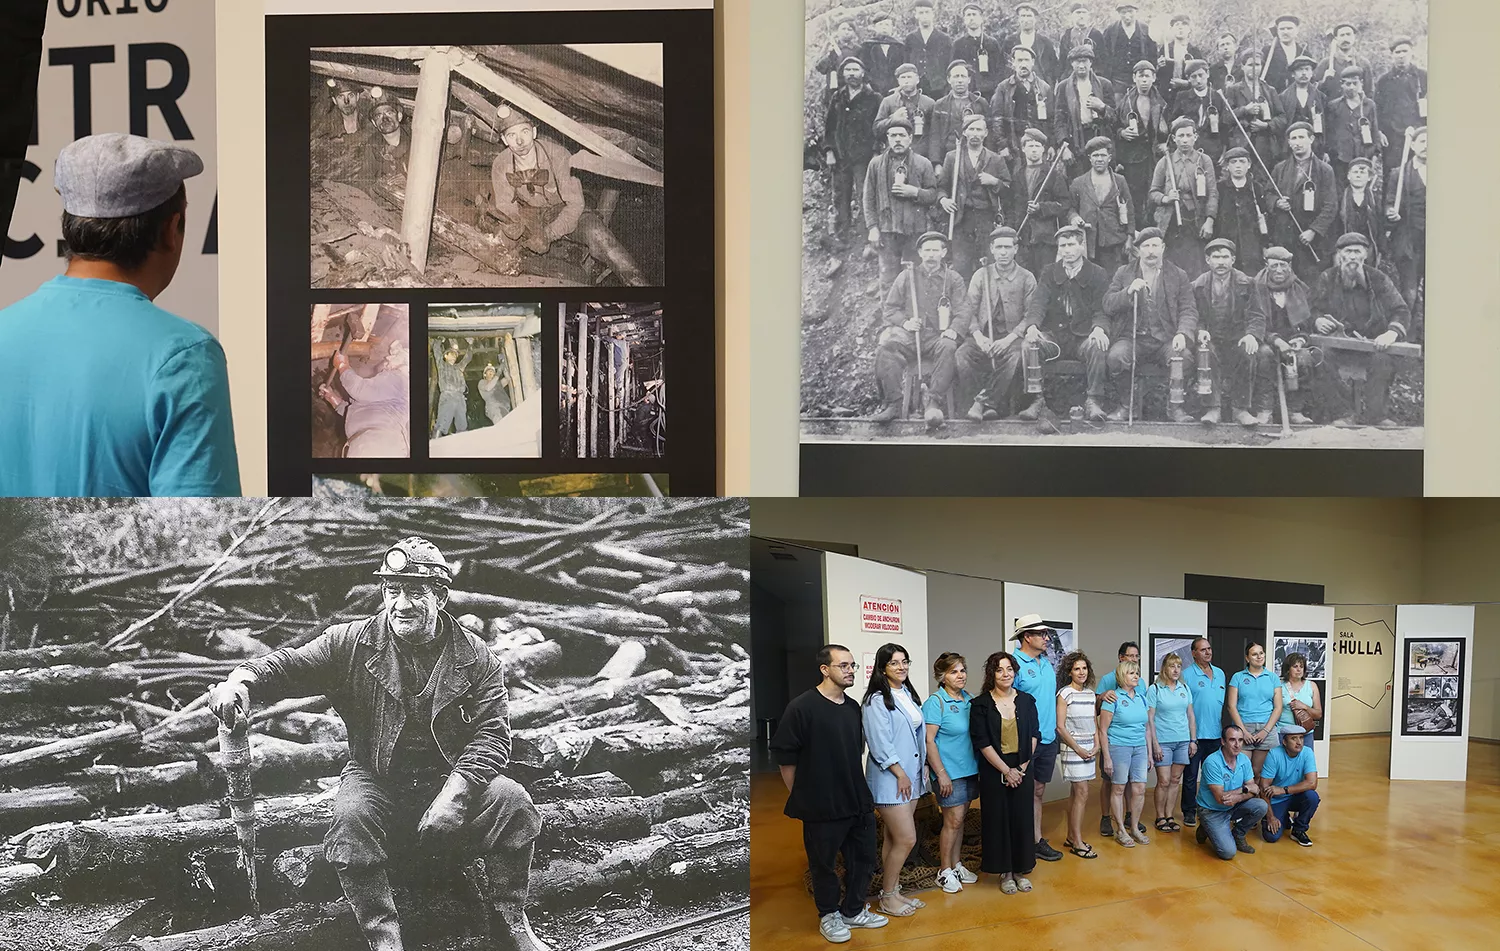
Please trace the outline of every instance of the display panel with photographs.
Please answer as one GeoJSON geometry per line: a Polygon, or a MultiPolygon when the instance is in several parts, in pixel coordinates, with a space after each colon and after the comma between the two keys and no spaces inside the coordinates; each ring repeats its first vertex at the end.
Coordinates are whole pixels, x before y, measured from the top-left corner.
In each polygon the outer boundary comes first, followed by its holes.
{"type": "Polygon", "coordinates": [[[563,455],[581,459],[665,457],[667,449],[666,333],[662,306],[658,303],[581,303],[560,305],[557,339],[560,387],[560,436],[563,455]]]}
{"type": "Polygon", "coordinates": [[[312,50],[309,79],[311,109],[311,274],[314,287],[396,287],[637,286],[663,284],[663,46],[649,44],[324,47],[312,50]]]}
{"type": "Polygon", "coordinates": [[[409,306],[403,303],[322,304],[312,306],[310,357],[311,368],[312,442],[311,451],[314,458],[367,458],[404,459],[410,456],[410,387],[409,306]]]}
{"type": "Polygon", "coordinates": [[[1191,651],[1192,642],[1200,635],[1194,633],[1176,632],[1162,632],[1152,631],[1150,635],[1151,667],[1149,671],[1142,671],[1142,682],[1152,682],[1160,671],[1167,655],[1175,653],[1182,660],[1184,672],[1194,663],[1191,651]]]}
{"type": "Polygon", "coordinates": [[[472,497],[661,497],[670,495],[670,476],[666,473],[556,473],[550,474],[363,473],[314,475],[312,493],[314,498],[449,498],[472,497]]]}
{"type": "MultiPolygon", "coordinates": [[[[1327,687],[1329,638],[1326,632],[1308,632],[1276,631],[1271,634],[1271,650],[1267,666],[1284,685],[1286,678],[1284,674],[1289,659],[1300,659],[1304,666],[1304,678],[1316,686],[1325,711],[1325,716],[1311,722],[1312,739],[1319,741],[1325,739],[1326,713],[1329,709],[1330,699],[1327,687]]],[[[1290,699],[1284,696],[1283,703],[1287,703],[1290,699]]]]}
{"type": "MultiPolygon", "coordinates": [[[[990,494],[1025,477],[1067,473],[1072,495],[1119,491],[1120,461],[1147,484],[1209,471],[1204,449],[1421,450],[1424,420],[1427,3],[1389,0],[1230,6],[1207,0],[1152,7],[898,1],[860,4],[806,0],[804,73],[802,394],[803,492],[888,494],[894,485],[954,494],[990,494]],[[920,447],[938,445],[972,465],[924,465],[920,447]],[[1015,448],[1064,449],[1026,457],[1015,448]],[[1010,463],[1045,457],[1046,468],[1010,463]]],[[[1288,476],[1319,454],[1272,459],[1263,451],[1230,465],[1288,476]]],[[[1343,479],[1396,477],[1389,468],[1343,479]]]]}
{"type": "Polygon", "coordinates": [[[1401,735],[1406,736],[1463,737],[1463,717],[1466,641],[1461,638],[1433,637],[1413,638],[1405,641],[1405,656],[1400,659],[1403,677],[1401,735]]]}

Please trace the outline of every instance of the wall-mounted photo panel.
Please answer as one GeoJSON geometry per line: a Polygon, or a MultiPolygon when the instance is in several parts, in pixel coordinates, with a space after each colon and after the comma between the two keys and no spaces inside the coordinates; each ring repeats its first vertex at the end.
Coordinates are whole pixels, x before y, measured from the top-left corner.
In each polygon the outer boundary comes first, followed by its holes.
{"type": "Polygon", "coordinates": [[[661,458],[667,454],[667,346],[662,304],[658,303],[581,303],[560,305],[557,336],[560,389],[559,427],[563,456],[584,459],[609,458],[661,458]]]}
{"type": "Polygon", "coordinates": [[[311,311],[310,377],[313,459],[358,458],[404,459],[410,456],[410,382],[409,307],[406,303],[377,303],[314,304],[311,311]]]}
{"type": "Polygon", "coordinates": [[[1054,632],[1047,646],[1047,653],[1055,669],[1059,667],[1064,655],[1077,647],[1078,596],[1076,592],[1011,582],[1004,582],[1004,602],[1005,626],[1003,632],[1005,650],[1014,652],[1017,643],[1011,637],[1016,618],[1027,614],[1038,613],[1054,632]]]}
{"type": "Polygon", "coordinates": [[[1150,684],[1154,680],[1168,654],[1176,653],[1183,662],[1184,678],[1194,663],[1191,652],[1192,641],[1207,634],[1207,602],[1142,596],[1140,600],[1140,622],[1143,665],[1142,682],[1150,684]]]}
{"type": "Polygon", "coordinates": [[[312,495],[316,498],[376,497],[409,498],[506,497],[510,496],[533,497],[569,496],[584,497],[658,497],[670,495],[670,476],[666,473],[561,473],[547,474],[370,473],[314,475],[312,495]]]}
{"type": "MultiPolygon", "coordinates": [[[[1334,653],[1335,610],[1332,606],[1275,604],[1266,605],[1266,628],[1268,636],[1266,666],[1283,682],[1283,661],[1293,653],[1301,653],[1307,660],[1307,680],[1316,686],[1324,716],[1312,724],[1312,741],[1320,776],[1329,776],[1332,729],[1332,705],[1330,699],[1330,687],[1334,685],[1334,653]]],[[[1284,705],[1286,690],[1283,685],[1284,705]]]]}
{"type": "Polygon", "coordinates": [[[433,458],[535,458],[541,455],[542,399],[539,386],[543,345],[541,304],[430,305],[428,318],[429,456],[433,458]]]}
{"type": "Polygon", "coordinates": [[[1472,653],[1474,649],[1474,605],[1399,605],[1396,610],[1396,685],[1391,724],[1391,779],[1464,781],[1467,777],[1468,745],[1473,674],[1472,653]]]}

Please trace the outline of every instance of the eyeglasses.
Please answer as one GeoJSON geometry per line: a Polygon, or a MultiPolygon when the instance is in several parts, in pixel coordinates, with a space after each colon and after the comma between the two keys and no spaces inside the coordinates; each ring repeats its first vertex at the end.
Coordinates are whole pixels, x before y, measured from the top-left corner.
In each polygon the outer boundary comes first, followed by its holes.
{"type": "Polygon", "coordinates": [[[910,662],[905,660],[900,661],[892,660],[888,662],[887,666],[902,668],[907,668],[910,666],[910,662]]]}
{"type": "Polygon", "coordinates": [[[852,662],[847,663],[823,665],[826,666],[843,670],[850,671],[857,669],[858,665],[852,662]]]}

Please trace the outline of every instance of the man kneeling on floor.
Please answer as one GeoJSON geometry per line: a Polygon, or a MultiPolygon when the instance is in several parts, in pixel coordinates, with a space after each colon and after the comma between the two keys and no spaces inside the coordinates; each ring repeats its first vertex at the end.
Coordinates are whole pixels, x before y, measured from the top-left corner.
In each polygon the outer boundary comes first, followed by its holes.
{"type": "Polygon", "coordinates": [[[1269,810],[1262,823],[1261,834],[1263,841],[1270,843],[1279,840],[1289,820],[1291,825],[1289,837],[1302,847],[1311,847],[1312,841],[1306,832],[1321,800],[1317,791],[1318,773],[1314,751],[1303,727],[1295,724],[1280,727],[1280,746],[1269,753],[1261,767],[1262,797],[1268,802],[1269,810]]]}
{"type": "Polygon", "coordinates": [[[967,336],[971,321],[965,285],[959,275],[945,264],[948,243],[944,234],[929,231],[920,237],[917,247],[919,264],[903,269],[892,282],[883,305],[884,327],[880,334],[875,367],[883,407],[874,418],[878,422],[892,421],[901,415],[903,378],[908,366],[917,365],[930,379],[923,413],[929,430],[942,426],[945,416],[942,406],[947,402],[955,381],[958,339],[967,336]]]}
{"type": "Polygon", "coordinates": [[[1200,771],[1201,780],[1197,797],[1199,820],[1196,836],[1198,844],[1209,840],[1214,853],[1221,859],[1232,860],[1236,852],[1254,853],[1255,849],[1246,842],[1247,831],[1268,814],[1268,805],[1255,781],[1250,758],[1243,753],[1244,731],[1233,725],[1224,728],[1221,750],[1203,761],[1200,771]]]}

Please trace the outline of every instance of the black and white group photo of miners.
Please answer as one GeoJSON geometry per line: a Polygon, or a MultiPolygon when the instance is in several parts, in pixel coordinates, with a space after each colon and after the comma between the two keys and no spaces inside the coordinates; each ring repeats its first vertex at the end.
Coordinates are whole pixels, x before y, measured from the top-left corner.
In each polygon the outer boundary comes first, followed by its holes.
{"type": "Polygon", "coordinates": [[[312,98],[310,226],[312,287],[494,287],[662,285],[665,277],[664,243],[662,46],[658,44],[602,44],[598,45],[357,47],[315,48],[310,55],[309,94],[312,98]]]}
{"type": "Polygon", "coordinates": [[[1427,150],[1426,3],[1391,0],[1336,0],[1317,4],[1263,0],[1089,0],[1043,4],[948,0],[806,0],[801,438],[806,442],[947,441],[1020,445],[1214,446],[1419,449],[1423,439],[1427,150]]]}

